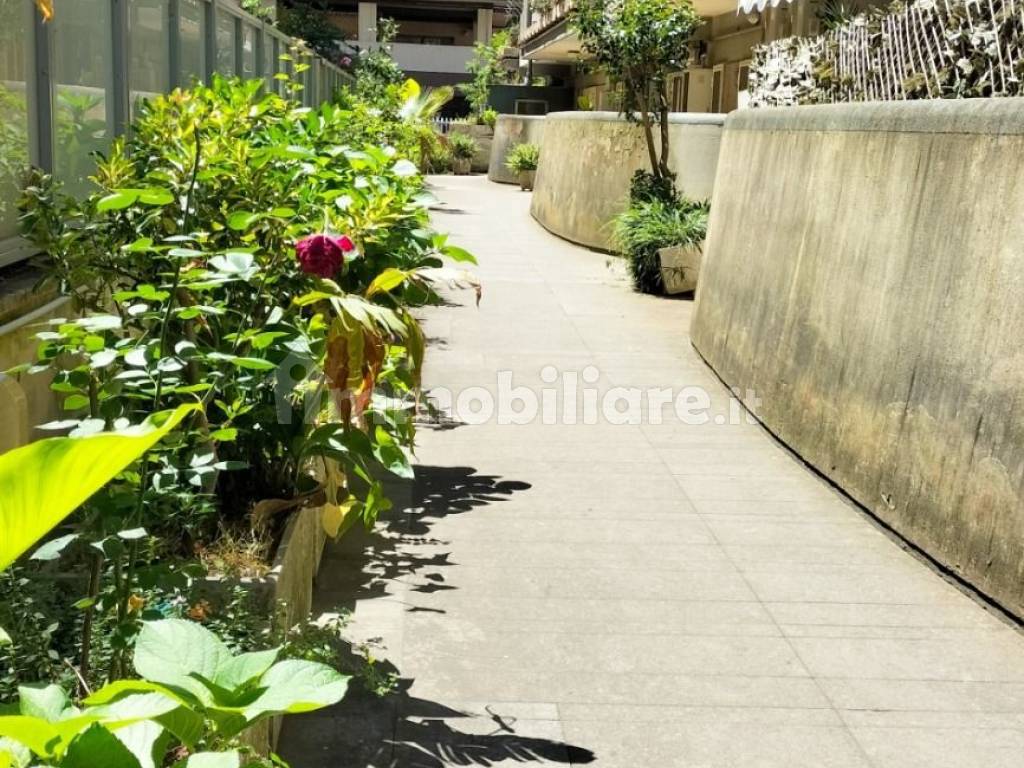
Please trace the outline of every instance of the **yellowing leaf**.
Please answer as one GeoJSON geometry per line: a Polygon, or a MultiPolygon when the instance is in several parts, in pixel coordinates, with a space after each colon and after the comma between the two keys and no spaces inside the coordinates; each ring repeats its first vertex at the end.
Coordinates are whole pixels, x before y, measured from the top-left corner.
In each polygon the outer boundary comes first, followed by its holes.
{"type": "Polygon", "coordinates": [[[98,433],[83,437],[62,437],[43,439],[0,455],[0,555],[0,570],[5,568],[119,473],[143,455],[179,424],[186,415],[198,409],[199,405],[186,405],[178,408],[159,423],[153,419],[143,425],[119,432],[98,433]]]}
{"type": "Polygon", "coordinates": [[[356,513],[357,500],[352,496],[342,504],[325,504],[322,509],[322,515],[321,519],[324,530],[329,537],[336,538],[346,531],[358,517],[356,513]]]}
{"type": "Polygon", "coordinates": [[[408,275],[406,271],[391,267],[389,267],[376,276],[370,284],[365,293],[366,298],[370,298],[379,293],[388,293],[398,287],[407,279],[408,275]]]}
{"type": "Polygon", "coordinates": [[[35,3],[39,11],[43,17],[44,21],[48,21],[52,19],[54,14],[53,0],[35,0],[35,3]]]}

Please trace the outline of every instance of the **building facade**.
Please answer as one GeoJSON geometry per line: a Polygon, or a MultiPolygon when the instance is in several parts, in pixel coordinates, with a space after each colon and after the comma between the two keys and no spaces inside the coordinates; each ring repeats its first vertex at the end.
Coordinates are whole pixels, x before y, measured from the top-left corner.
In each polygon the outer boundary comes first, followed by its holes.
{"type": "MultiPolygon", "coordinates": [[[[749,13],[737,7],[737,0],[694,0],[694,7],[704,20],[703,26],[696,32],[690,45],[689,66],[673,75],[670,82],[672,109],[678,112],[727,112],[745,105],[750,60],[753,48],[759,44],[791,36],[816,34],[819,30],[820,0],[794,0],[773,5],[762,1],[763,11],[751,4],[749,13]]],[[[521,55],[535,67],[541,66],[561,68],[563,76],[575,83],[579,106],[586,109],[613,110],[618,109],[618,96],[614,87],[602,74],[587,72],[586,53],[568,21],[573,0],[524,0],[527,4],[522,15],[520,37],[521,55]]]]}
{"type": "Polygon", "coordinates": [[[398,31],[395,41],[390,45],[393,58],[408,75],[427,87],[468,81],[466,66],[472,58],[475,43],[489,41],[494,32],[508,26],[510,18],[504,3],[493,0],[386,0],[381,2],[329,2],[329,17],[332,23],[343,32],[348,47],[358,50],[370,50],[378,46],[377,28],[380,19],[387,18],[396,22],[398,31]]]}

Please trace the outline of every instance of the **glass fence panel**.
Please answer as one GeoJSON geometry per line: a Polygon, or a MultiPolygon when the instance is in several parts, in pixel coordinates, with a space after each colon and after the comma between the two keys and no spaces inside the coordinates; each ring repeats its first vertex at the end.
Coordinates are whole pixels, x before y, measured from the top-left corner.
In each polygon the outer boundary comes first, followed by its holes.
{"type": "Polygon", "coordinates": [[[218,8],[216,15],[216,71],[224,75],[232,75],[236,74],[235,51],[235,16],[218,8]]]}
{"type": "Polygon", "coordinates": [[[27,74],[29,70],[29,46],[31,18],[26,3],[0,2],[0,241],[18,234],[16,202],[19,196],[21,176],[29,161],[27,94],[27,74]]]}
{"type": "Polygon", "coordinates": [[[94,162],[90,153],[104,150],[109,146],[112,122],[112,62],[111,3],[107,0],[78,0],[73,3],[65,3],[50,23],[51,47],[53,57],[54,175],[65,182],[67,192],[80,194],[90,190],[92,185],[87,178],[93,173],[94,162]]]}
{"type": "Polygon", "coordinates": [[[206,69],[204,38],[205,34],[205,3],[200,0],[179,0],[179,82],[184,86],[189,85],[194,78],[201,80],[205,77],[206,69]]]}
{"type": "Polygon", "coordinates": [[[250,79],[256,77],[257,65],[257,52],[256,48],[257,34],[255,27],[243,22],[242,27],[242,52],[241,73],[243,78],[250,79]]]}
{"type": "Polygon", "coordinates": [[[130,62],[129,82],[133,115],[139,100],[169,91],[170,81],[169,62],[170,58],[169,17],[169,0],[136,0],[129,5],[129,28],[130,62]]]}

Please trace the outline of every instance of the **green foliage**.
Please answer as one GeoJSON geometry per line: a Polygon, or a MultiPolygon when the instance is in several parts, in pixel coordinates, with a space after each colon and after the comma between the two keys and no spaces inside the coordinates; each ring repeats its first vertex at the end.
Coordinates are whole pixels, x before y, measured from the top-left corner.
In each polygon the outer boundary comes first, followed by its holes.
{"type": "Polygon", "coordinates": [[[485,113],[488,109],[491,87],[503,81],[504,73],[502,66],[504,51],[509,43],[509,34],[505,30],[494,34],[488,43],[477,42],[474,47],[474,57],[467,65],[467,69],[473,80],[468,84],[458,86],[469,101],[472,113],[482,125],[485,121],[485,113]]]}
{"type": "Polygon", "coordinates": [[[385,110],[394,110],[400,107],[403,99],[397,89],[405,82],[406,76],[391,54],[391,44],[397,35],[399,25],[391,19],[380,18],[376,32],[378,46],[371,49],[359,51],[353,70],[356,78],[354,90],[355,96],[366,103],[385,110]]]}
{"type": "Polygon", "coordinates": [[[614,224],[614,236],[620,252],[628,259],[630,272],[635,289],[641,292],[653,294],[665,293],[657,250],[666,247],[699,244],[706,236],[709,207],[707,202],[665,201],[657,198],[645,201],[632,203],[628,210],[616,217],[614,224]]]}
{"type": "Polygon", "coordinates": [[[679,196],[675,186],[675,175],[666,176],[659,176],[639,168],[631,178],[630,189],[630,200],[631,204],[659,201],[673,206],[678,203],[679,196]]]}
{"type": "Polygon", "coordinates": [[[40,440],[8,451],[0,456],[0,528],[5,532],[0,544],[0,571],[5,568],[123,470],[140,458],[180,423],[185,416],[196,410],[197,406],[181,405],[171,414],[163,414],[158,423],[151,419],[139,427],[115,432],[101,432],[102,422],[79,426],[79,430],[96,430],[89,434],[40,440]]]}
{"type": "Polygon", "coordinates": [[[268,540],[283,527],[287,513],[308,505],[324,505],[324,528],[336,535],[357,521],[369,526],[389,504],[380,480],[389,473],[408,478],[425,339],[408,308],[436,299],[432,285],[444,278],[441,259],[473,260],[428,226],[428,196],[415,164],[401,154],[417,147],[414,126],[360,101],[311,109],[261,88],[261,83],[216,79],[211,85],[152,99],[140,108],[129,146],[117,141],[95,169],[96,193],[80,201],[66,196],[52,179],[37,174],[25,192],[22,217],[26,236],[51,256],[54,276],[85,312],[79,319],[55,321],[38,334],[37,360],[12,372],[24,376],[49,372],[68,418],[44,426],[110,441],[114,432],[142,424],[151,413],[186,406],[193,408],[174,437],[92,496],[71,522],[70,534],[43,546],[46,558],[70,557],[89,578],[82,610],[78,668],[84,680],[94,680],[93,663],[103,661],[107,677],[124,676],[148,591],[173,588],[183,577],[177,563],[228,534],[245,538],[257,520],[268,540]],[[296,258],[299,242],[331,242],[338,256],[326,275],[296,258]],[[100,627],[110,641],[109,659],[89,652],[100,627]],[[380,277],[395,273],[401,277],[382,288],[380,277]]]}
{"type": "MultiPolygon", "coordinates": [[[[285,34],[303,40],[316,52],[332,62],[338,58],[339,45],[343,40],[343,35],[340,29],[332,24],[327,13],[327,4],[322,0],[293,0],[286,5],[280,3],[281,11],[277,23],[278,28],[285,34]]],[[[260,0],[251,0],[250,4],[254,3],[258,4],[260,0]]]]}
{"type": "Polygon", "coordinates": [[[627,118],[643,124],[652,174],[665,178],[670,173],[667,165],[669,151],[667,78],[671,72],[684,68],[687,62],[687,43],[701,21],[690,0],[627,0],[611,5],[602,0],[577,0],[572,13],[572,22],[584,46],[613,82],[623,86],[623,97],[620,108],[627,118]],[[653,128],[655,114],[659,123],[660,143],[655,138],[653,128]]]}
{"type": "Polygon", "coordinates": [[[514,172],[536,170],[538,166],[540,157],[540,148],[537,144],[523,143],[515,146],[509,151],[506,157],[505,163],[508,169],[514,172]]]}
{"type": "Polygon", "coordinates": [[[496,124],[499,114],[496,110],[489,108],[484,110],[481,116],[481,120],[482,124],[486,125],[493,130],[496,124]]]}
{"type": "Polygon", "coordinates": [[[475,138],[466,133],[456,132],[448,134],[448,141],[453,157],[457,159],[471,159],[478,150],[479,146],[475,138]]]}
{"type": "Polygon", "coordinates": [[[237,749],[235,739],[245,728],[274,715],[312,711],[338,702],[346,692],[348,679],[325,665],[303,660],[278,660],[278,649],[233,655],[214,634],[196,624],[172,619],[145,623],[136,645],[133,663],[142,680],[116,680],[90,696],[78,708],[60,686],[20,686],[16,714],[0,716],[0,757],[8,765],[23,766],[38,761],[54,768],[109,766],[116,768],[154,768],[186,753],[189,757],[177,764],[241,766],[242,753],[237,749]]]}

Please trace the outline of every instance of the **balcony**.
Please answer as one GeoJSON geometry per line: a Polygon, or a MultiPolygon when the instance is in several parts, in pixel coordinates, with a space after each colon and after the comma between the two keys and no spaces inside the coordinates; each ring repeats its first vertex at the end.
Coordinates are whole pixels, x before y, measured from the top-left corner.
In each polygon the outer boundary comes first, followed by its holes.
{"type": "Polygon", "coordinates": [[[574,6],[574,0],[561,0],[544,2],[541,0],[530,4],[530,22],[521,35],[520,42],[524,44],[532,40],[542,33],[564,21],[574,6]]]}
{"type": "MultiPolygon", "coordinates": [[[[473,56],[474,50],[473,46],[439,45],[412,43],[393,43],[389,45],[392,56],[402,69],[407,72],[430,72],[450,74],[465,74],[467,65],[473,56]]],[[[349,41],[348,45],[355,48],[368,47],[356,41],[349,41]]]]}

